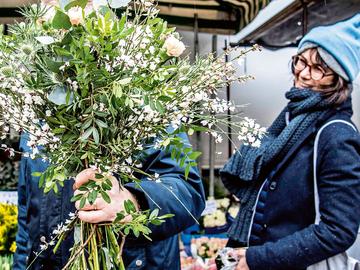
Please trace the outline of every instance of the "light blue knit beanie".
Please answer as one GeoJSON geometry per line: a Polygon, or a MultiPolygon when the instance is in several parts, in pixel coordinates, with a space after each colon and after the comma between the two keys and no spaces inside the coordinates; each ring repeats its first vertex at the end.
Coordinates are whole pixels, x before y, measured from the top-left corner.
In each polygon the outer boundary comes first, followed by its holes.
{"type": "Polygon", "coordinates": [[[298,54],[310,48],[317,47],[320,55],[327,65],[345,79],[350,82],[354,81],[360,71],[360,13],[359,13],[349,19],[332,25],[316,27],[303,37],[298,46],[298,54]]]}

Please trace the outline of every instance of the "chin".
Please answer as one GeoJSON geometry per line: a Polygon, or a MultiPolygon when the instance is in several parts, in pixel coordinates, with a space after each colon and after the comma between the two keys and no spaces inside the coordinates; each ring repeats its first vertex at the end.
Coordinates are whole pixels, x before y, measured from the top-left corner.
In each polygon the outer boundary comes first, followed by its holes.
{"type": "Polygon", "coordinates": [[[301,83],[295,83],[295,87],[297,88],[304,89],[312,89],[315,87],[313,86],[308,85],[301,83]]]}

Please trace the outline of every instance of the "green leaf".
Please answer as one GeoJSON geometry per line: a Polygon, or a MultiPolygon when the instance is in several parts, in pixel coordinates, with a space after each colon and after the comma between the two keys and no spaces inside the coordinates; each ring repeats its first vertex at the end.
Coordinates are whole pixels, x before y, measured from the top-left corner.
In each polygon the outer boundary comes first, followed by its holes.
{"type": "Polygon", "coordinates": [[[92,190],[89,194],[88,196],[88,200],[90,204],[93,204],[95,201],[97,197],[98,193],[96,190],[92,190]]]}
{"type": "Polygon", "coordinates": [[[200,131],[205,132],[209,130],[209,129],[205,127],[192,125],[192,129],[194,129],[194,131],[200,131]]]}
{"type": "Polygon", "coordinates": [[[124,202],[124,206],[126,213],[130,214],[136,212],[136,210],[135,206],[131,200],[125,200],[124,202]]]}
{"type": "Polygon", "coordinates": [[[95,179],[103,179],[104,177],[102,174],[96,173],[95,174],[95,179]]]}
{"type": "MultiPolygon", "coordinates": [[[[147,234],[143,234],[143,235],[147,240],[152,241],[152,240],[147,234]]],[[[151,229],[150,232],[151,234],[151,229]]]]}
{"type": "Polygon", "coordinates": [[[87,186],[83,185],[79,187],[78,190],[81,191],[88,191],[89,190],[87,186]]]}
{"type": "Polygon", "coordinates": [[[165,108],[164,107],[160,101],[156,100],[156,104],[155,102],[157,110],[162,114],[165,112],[165,108]]]}
{"type": "Polygon", "coordinates": [[[157,217],[160,219],[162,219],[171,218],[175,216],[174,214],[166,214],[161,216],[157,217]]]}
{"type": "Polygon", "coordinates": [[[79,200],[83,197],[83,194],[78,194],[76,195],[71,198],[71,202],[75,202],[79,200]]]}
{"type": "Polygon", "coordinates": [[[80,206],[79,204],[80,209],[84,207],[86,202],[86,197],[82,197],[80,201],[80,206]]]}
{"type": "Polygon", "coordinates": [[[191,167],[192,166],[187,165],[185,169],[185,178],[187,181],[188,178],[191,167]]]}
{"type": "Polygon", "coordinates": [[[42,188],[44,184],[46,176],[45,177],[46,174],[45,173],[41,175],[39,181],[38,185],[40,189],[41,188],[42,188]]]}
{"type": "Polygon", "coordinates": [[[152,220],[151,219],[151,223],[154,225],[158,226],[162,224],[163,222],[163,221],[156,219],[152,220]]]}
{"type": "Polygon", "coordinates": [[[51,131],[55,134],[61,134],[65,132],[66,130],[63,128],[56,128],[51,131]]]}
{"type": "Polygon", "coordinates": [[[32,175],[34,177],[39,177],[44,173],[40,172],[33,172],[32,175]]]}
{"type": "Polygon", "coordinates": [[[186,157],[182,157],[180,161],[179,166],[182,167],[184,166],[187,159],[186,157]]]}
{"type": "Polygon", "coordinates": [[[98,130],[95,128],[93,128],[93,137],[96,144],[99,144],[100,140],[100,138],[98,130]]]}
{"type": "Polygon", "coordinates": [[[171,97],[165,96],[161,96],[157,98],[159,99],[157,100],[165,102],[169,102],[173,100],[171,97]]]}
{"type": "Polygon", "coordinates": [[[130,83],[132,79],[131,77],[127,77],[129,78],[125,78],[118,81],[119,84],[122,85],[126,85],[130,83]]]}
{"type": "Polygon", "coordinates": [[[95,121],[100,128],[108,128],[107,122],[106,124],[104,121],[103,121],[99,119],[96,119],[95,121]]]}
{"type": "Polygon", "coordinates": [[[88,2],[88,0],[76,0],[71,2],[65,6],[65,11],[67,11],[71,8],[77,6],[78,6],[84,9],[86,6],[88,2]]]}
{"type": "Polygon", "coordinates": [[[134,27],[129,27],[131,28],[125,28],[118,37],[119,39],[123,39],[128,36],[129,36],[133,33],[135,29],[134,27]]]}
{"type": "Polygon", "coordinates": [[[58,187],[56,183],[54,183],[53,188],[54,193],[57,194],[58,192],[58,187]]]}
{"type": "Polygon", "coordinates": [[[61,125],[62,123],[57,119],[53,117],[47,117],[46,120],[48,120],[50,122],[54,124],[61,125]]]}
{"type": "Polygon", "coordinates": [[[189,157],[188,155],[189,159],[196,160],[202,153],[198,151],[195,151],[190,154],[189,153],[189,157]]]}
{"type": "Polygon", "coordinates": [[[125,215],[124,216],[123,212],[120,212],[116,214],[116,219],[115,217],[114,223],[120,222],[120,221],[124,219],[125,215]]]}
{"type": "Polygon", "coordinates": [[[169,145],[171,141],[170,138],[168,138],[164,140],[162,144],[165,146],[168,146],[169,145]]]}
{"type": "Polygon", "coordinates": [[[109,190],[111,190],[112,187],[107,184],[108,183],[103,182],[101,185],[102,189],[106,191],[109,190]]]}
{"type": "Polygon", "coordinates": [[[134,103],[131,98],[127,97],[126,96],[125,102],[125,106],[130,106],[128,107],[133,108],[134,107],[134,103]]]}
{"type": "Polygon", "coordinates": [[[122,88],[120,84],[114,84],[113,87],[113,95],[114,93],[115,97],[120,98],[121,98],[121,97],[123,94],[122,88]]]}
{"type": "Polygon", "coordinates": [[[120,20],[118,25],[119,27],[119,31],[123,30],[124,27],[126,22],[127,16],[123,15],[120,20]]]}
{"type": "Polygon", "coordinates": [[[140,234],[138,229],[135,227],[134,226],[133,231],[135,237],[139,237],[140,234]]]}
{"type": "Polygon", "coordinates": [[[82,130],[86,130],[92,123],[93,119],[92,121],[92,118],[87,119],[82,125],[81,128],[82,130]]]}
{"type": "Polygon", "coordinates": [[[151,212],[151,213],[149,217],[149,219],[153,219],[157,217],[159,213],[159,209],[157,208],[155,209],[151,212]]]}
{"type": "Polygon", "coordinates": [[[171,159],[175,160],[175,158],[177,150],[174,148],[172,148],[171,153],[171,159]]]}
{"type": "Polygon", "coordinates": [[[72,55],[69,51],[63,48],[59,47],[55,47],[54,50],[57,55],[63,57],[71,57],[72,55]]]}
{"type": "Polygon", "coordinates": [[[111,200],[108,194],[104,191],[100,191],[101,195],[105,202],[109,203],[110,205],[111,201],[111,200]]]}
{"type": "Polygon", "coordinates": [[[52,22],[53,27],[56,29],[65,29],[67,30],[71,28],[71,24],[69,16],[60,10],[57,10],[52,22]]]}
{"type": "Polygon", "coordinates": [[[85,139],[86,141],[93,132],[93,129],[95,128],[92,127],[88,129],[83,133],[82,137],[81,135],[81,140],[85,141],[85,139]]]}

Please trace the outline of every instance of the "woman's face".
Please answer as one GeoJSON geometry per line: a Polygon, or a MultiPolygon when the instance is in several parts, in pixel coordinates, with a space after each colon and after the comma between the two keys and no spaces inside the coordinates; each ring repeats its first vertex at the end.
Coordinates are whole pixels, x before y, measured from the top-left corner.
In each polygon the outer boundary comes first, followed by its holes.
{"type": "Polygon", "coordinates": [[[296,64],[294,67],[294,73],[295,77],[294,82],[295,87],[300,88],[309,88],[315,90],[320,90],[328,87],[332,85],[335,78],[334,72],[329,68],[324,68],[317,60],[317,49],[309,49],[301,53],[298,57],[298,61],[300,61],[299,65],[301,70],[300,71],[296,64]],[[322,74],[324,74],[322,78],[318,79],[322,74]]]}

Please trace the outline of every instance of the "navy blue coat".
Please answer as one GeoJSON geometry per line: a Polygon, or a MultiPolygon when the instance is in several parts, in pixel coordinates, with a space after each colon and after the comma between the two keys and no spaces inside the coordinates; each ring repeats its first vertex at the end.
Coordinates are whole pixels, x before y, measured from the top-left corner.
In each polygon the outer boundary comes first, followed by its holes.
{"type": "MultiPolygon", "coordinates": [[[[304,269],[310,265],[348,249],[355,241],[360,221],[360,135],[345,123],[334,123],[323,130],[319,143],[317,167],[318,189],[320,200],[321,221],[319,225],[314,225],[315,215],[313,182],[313,151],[315,135],[321,126],[334,119],[341,119],[351,122],[350,118],[352,114],[351,105],[348,103],[328,113],[307,129],[301,139],[294,145],[281,162],[272,166],[270,172],[264,177],[268,182],[266,195],[261,198],[262,205],[256,205],[256,200],[250,200],[248,195],[252,192],[241,180],[228,177],[223,178],[224,183],[227,188],[241,199],[242,205],[237,218],[243,221],[235,230],[238,234],[230,242],[232,246],[250,246],[245,254],[250,270],[275,270],[304,269]],[[255,209],[261,209],[261,213],[256,213],[259,217],[260,222],[256,226],[256,237],[251,237],[254,233],[253,218],[255,209]]],[[[261,183],[255,191],[260,195],[261,183]]]]}
{"type": "MultiPolygon", "coordinates": [[[[152,242],[144,239],[129,238],[126,242],[123,256],[127,270],[135,269],[154,270],[180,269],[178,239],[177,234],[195,222],[188,212],[173,195],[164,186],[172,190],[194,217],[199,218],[205,206],[205,201],[202,183],[197,168],[190,169],[188,180],[184,180],[184,170],[178,166],[176,162],[170,158],[170,154],[151,148],[146,151],[148,155],[142,166],[149,174],[159,173],[162,184],[151,181],[144,178],[141,186],[152,199],[161,207],[160,215],[168,213],[176,214],[173,218],[167,219],[165,223],[159,226],[151,226],[152,234],[151,233],[152,242]]],[[[74,212],[74,205],[69,201],[73,194],[72,180],[66,181],[65,186],[58,195],[51,193],[44,195],[42,190],[38,189],[38,177],[31,176],[31,172],[44,171],[48,165],[40,160],[32,160],[28,158],[22,158],[19,183],[19,228],[17,236],[17,249],[14,259],[14,270],[26,270],[26,264],[31,262],[34,257],[34,252],[39,252],[40,236],[48,238],[52,231],[67,218],[70,211],[74,212]]],[[[60,269],[67,262],[69,255],[69,249],[74,242],[71,236],[64,243],[56,254],[52,253],[51,248],[40,255],[35,261],[31,268],[37,270],[42,269],[51,270],[60,269]]],[[[137,189],[131,184],[124,185],[137,196],[142,209],[153,209],[157,208],[153,201],[144,195],[143,191],[137,189]]],[[[28,151],[26,140],[22,140],[20,145],[23,151],[28,151]]],[[[186,136],[182,135],[183,139],[187,141],[186,136]]]]}

